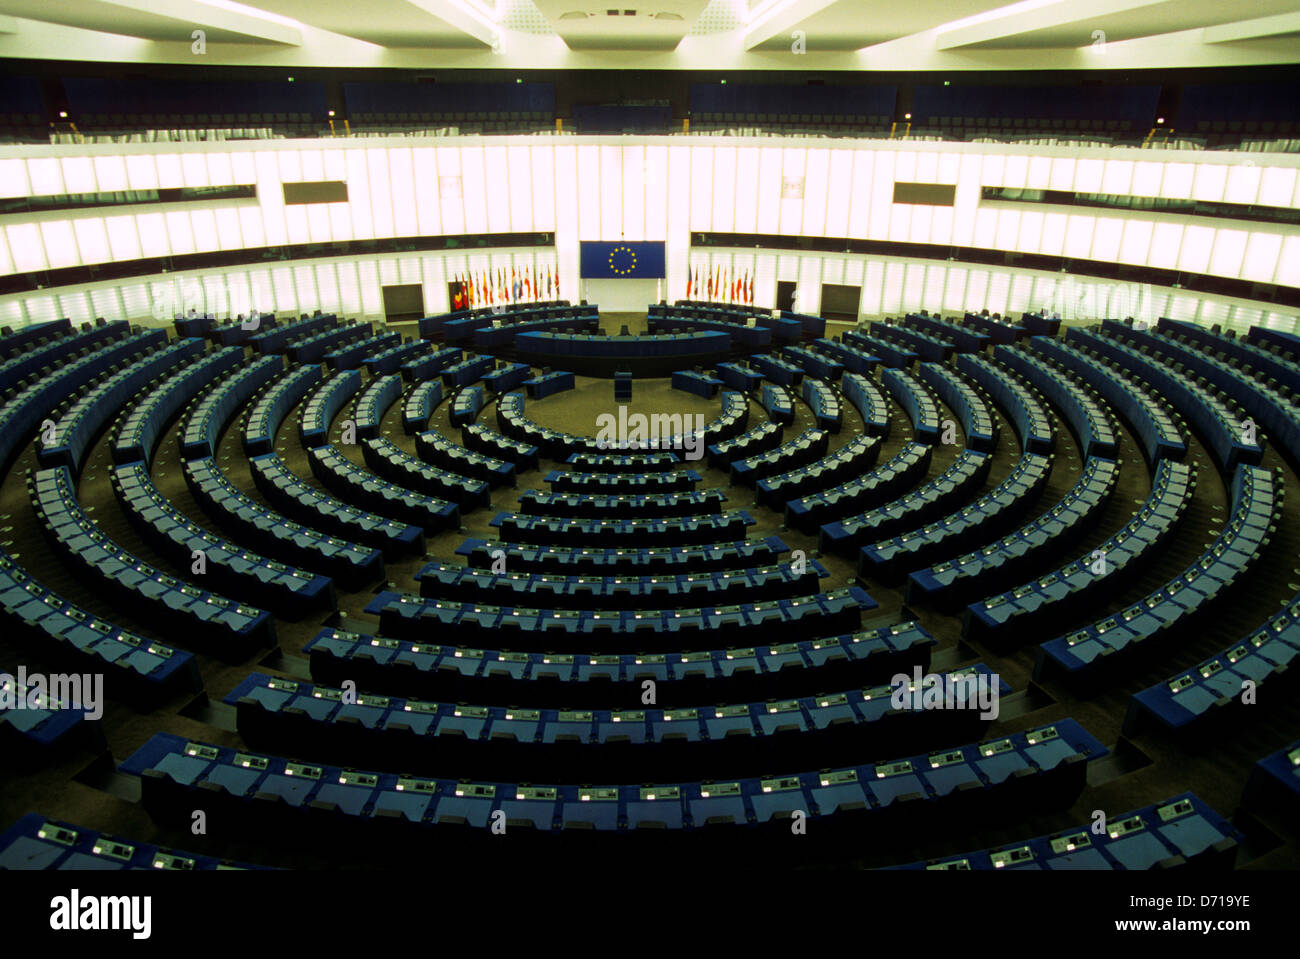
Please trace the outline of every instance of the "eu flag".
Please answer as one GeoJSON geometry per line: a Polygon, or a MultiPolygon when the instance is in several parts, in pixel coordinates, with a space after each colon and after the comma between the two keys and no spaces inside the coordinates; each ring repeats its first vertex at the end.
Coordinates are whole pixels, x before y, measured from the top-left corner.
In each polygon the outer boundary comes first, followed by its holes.
{"type": "Polygon", "coordinates": [[[623,241],[605,242],[580,242],[580,277],[592,279],[644,278],[662,278],[666,276],[665,242],[629,242],[623,241]]]}

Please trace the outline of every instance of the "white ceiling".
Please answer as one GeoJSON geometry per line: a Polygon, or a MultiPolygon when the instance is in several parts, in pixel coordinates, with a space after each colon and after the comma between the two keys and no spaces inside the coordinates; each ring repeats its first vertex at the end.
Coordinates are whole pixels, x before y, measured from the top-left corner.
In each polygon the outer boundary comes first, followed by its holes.
{"type": "Polygon", "coordinates": [[[969,70],[1158,68],[1300,63],[1300,0],[1021,0],[756,0],[244,0],[0,0],[0,57],[202,64],[422,68],[575,68],[819,70],[969,70]],[[192,37],[203,30],[204,49],[199,53],[192,37]]]}

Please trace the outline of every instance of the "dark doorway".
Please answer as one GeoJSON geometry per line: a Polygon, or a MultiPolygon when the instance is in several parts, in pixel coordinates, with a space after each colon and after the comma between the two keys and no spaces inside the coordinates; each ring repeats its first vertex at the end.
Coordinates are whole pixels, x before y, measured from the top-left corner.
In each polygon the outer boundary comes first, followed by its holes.
{"type": "Polygon", "coordinates": [[[382,293],[386,318],[388,322],[418,320],[424,316],[423,292],[421,284],[403,284],[405,285],[382,286],[382,293]]]}
{"type": "Polygon", "coordinates": [[[793,302],[796,283],[792,281],[778,281],[776,289],[776,308],[785,311],[793,311],[793,302]]]}
{"type": "Polygon", "coordinates": [[[857,323],[861,296],[861,287],[830,284],[822,284],[820,315],[824,318],[857,323]]]}

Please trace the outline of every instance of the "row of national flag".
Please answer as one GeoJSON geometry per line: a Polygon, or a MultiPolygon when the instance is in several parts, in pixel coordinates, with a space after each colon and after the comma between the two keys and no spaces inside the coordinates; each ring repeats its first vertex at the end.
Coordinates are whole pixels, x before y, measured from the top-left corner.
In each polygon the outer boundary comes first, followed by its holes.
{"type": "Polygon", "coordinates": [[[747,269],[743,275],[729,276],[726,266],[716,265],[711,273],[706,269],[702,278],[698,267],[688,273],[686,289],[686,299],[716,301],[752,305],[754,301],[754,280],[747,269]]]}
{"type": "Polygon", "coordinates": [[[452,281],[451,308],[455,311],[521,302],[561,299],[558,276],[550,266],[539,269],[534,265],[531,269],[514,267],[457,274],[452,281]]]}

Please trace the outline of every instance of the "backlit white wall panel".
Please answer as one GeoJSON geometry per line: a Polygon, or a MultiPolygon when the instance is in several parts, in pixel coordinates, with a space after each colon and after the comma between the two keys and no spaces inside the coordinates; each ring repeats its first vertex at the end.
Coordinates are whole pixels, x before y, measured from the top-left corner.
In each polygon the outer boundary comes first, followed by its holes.
{"type": "Polygon", "coordinates": [[[923,309],[949,316],[983,309],[1017,318],[1024,310],[1057,309],[1067,322],[1091,322],[1102,318],[1131,316],[1153,320],[1163,315],[1208,324],[1217,322],[1240,332],[1255,324],[1300,332],[1300,322],[1292,312],[1280,311],[1270,304],[1142,284],[1101,280],[1074,275],[936,261],[921,262],[889,257],[815,253],[799,254],[745,250],[697,249],[691,253],[691,266],[703,277],[722,264],[729,271],[758,270],[757,306],[774,304],[777,281],[796,282],[800,293],[799,308],[817,312],[820,308],[821,282],[862,286],[860,317],[864,319],[891,317],[923,309]]]}
{"type": "MultiPolygon", "coordinates": [[[[1203,156],[1174,151],[1123,151],[877,141],[828,145],[823,141],[603,137],[541,142],[514,139],[280,142],[203,144],[6,147],[0,160],[0,193],[11,196],[256,183],[257,200],[9,215],[0,224],[0,273],[14,273],[117,260],[273,245],[423,235],[528,231],[554,232],[562,277],[577,280],[577,250],[580,239],[655,239],[669,243],[667,294],[682,295],[691,232],[777,233],[961,246],[1104,260],[1292,285],[1296,282],[1295,229],[1284,225],[1190,217],[1144,210],[1109,213],[981,202],[981,186],[1120,193],[1247,204],[1300,207],[1300,159],[1283,155],[1203,156]],[[285,206],[283,182],[340,178],[349,184],[347,202],[285,206]],[[892,203],[897,180],[956,184],[952,208],[892,203]]],[[[267,275],[268,295],[285,295],[267,275]]],[[[908,295],[900,274],[896,295],[908,295]]]]}

